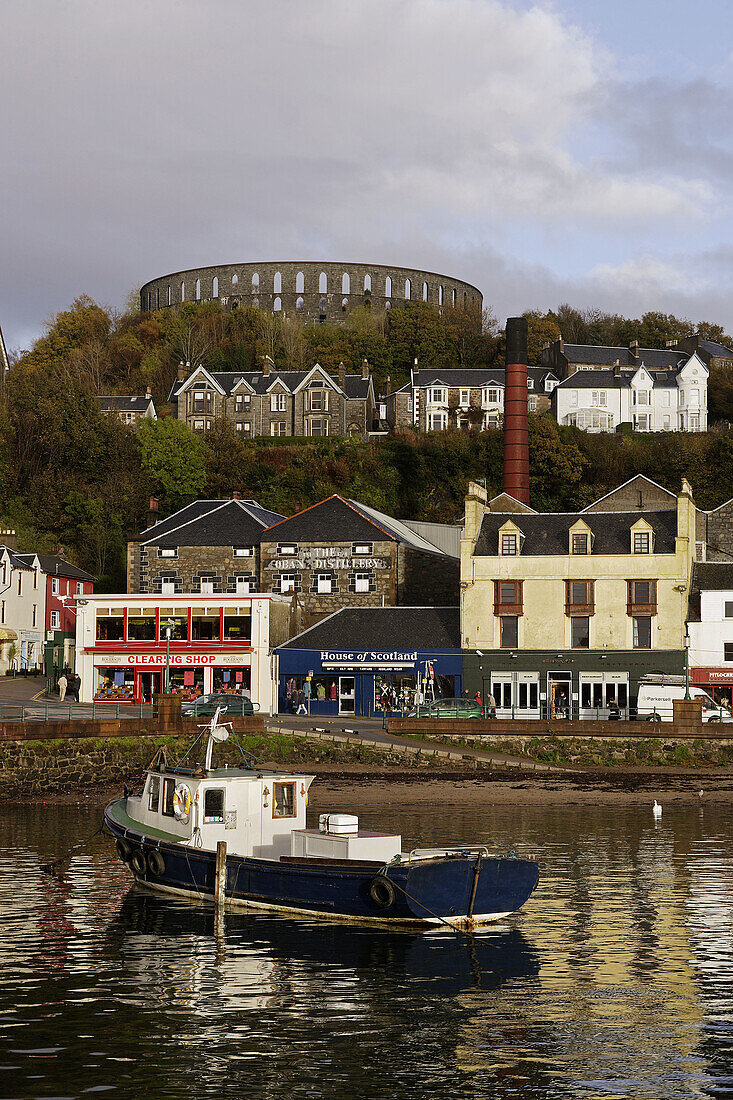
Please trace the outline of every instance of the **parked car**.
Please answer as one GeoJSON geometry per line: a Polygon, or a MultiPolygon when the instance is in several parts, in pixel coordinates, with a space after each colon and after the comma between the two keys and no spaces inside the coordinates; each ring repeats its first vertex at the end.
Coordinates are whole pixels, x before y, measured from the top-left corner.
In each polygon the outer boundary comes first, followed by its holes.
{"type": "Polygon", "coordinates": [[[244,695],[232,694],[209,694],[204,695],[193,701],[181,704],[181,712],[184,717],[213,716],[217,708],[221,708],[222,716],[226,715],[227,717],[249,715],[254,713],[255,708],[251,700],[244,695]]]}
{"type": "Polygon", "coordinates": [[[415,707],[407,713],[407,717],[453,718],[476,719],[483,717],[482,708],[472,700],[463,698],[441,698],[441,699],[415,707]]]}

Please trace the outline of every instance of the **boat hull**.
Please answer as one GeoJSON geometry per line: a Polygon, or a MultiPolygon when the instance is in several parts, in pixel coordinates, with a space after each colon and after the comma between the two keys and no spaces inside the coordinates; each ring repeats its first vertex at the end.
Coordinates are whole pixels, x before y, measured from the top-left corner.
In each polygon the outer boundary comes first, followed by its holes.
{"type": "MultiPolygon", "coordinates": [[[[535,861],[487,857],[468,852],[388,865],[326,861],[283,861],[228,855],[223,899],[226,906],[275,911],[339,921],[421,924],[462,926],[502,919],[520,908],[531,897],[540,873],[535,861]]],[[[211,902],[215,897],[216,853],[144,835],[115,820],[115,802],[105,810],[106,830],[122,844],[118,845],[137,880],[153,890],[211,902]]]]}

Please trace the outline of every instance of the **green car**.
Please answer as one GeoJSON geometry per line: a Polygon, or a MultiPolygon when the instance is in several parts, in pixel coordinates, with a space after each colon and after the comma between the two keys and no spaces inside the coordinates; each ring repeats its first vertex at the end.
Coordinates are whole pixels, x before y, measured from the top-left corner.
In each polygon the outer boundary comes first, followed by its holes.
{"type": "Polygon", "coordinates": [[[254,714],[254,707],[250,699],[242,695],[230,694],[209,694],[200,697],[194,701],[182,704],[181,711],[183,717],[213,716],[217,708],[221,708],[221,717],[228,717],[250,715],[254,714]]]}
{"type": "Polygon", "coordinates": [[[421,705],[408,712],[407,717],[451,718],[478,719],[483,717],[482,708],[473,700],[462,698],[444,698],[421,705]]]}

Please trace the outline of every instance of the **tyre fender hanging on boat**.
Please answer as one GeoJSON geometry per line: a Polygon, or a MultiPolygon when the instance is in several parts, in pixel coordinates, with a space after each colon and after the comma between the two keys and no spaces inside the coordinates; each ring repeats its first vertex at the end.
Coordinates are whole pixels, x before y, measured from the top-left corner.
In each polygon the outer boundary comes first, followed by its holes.
{"type": "Polygon", "coordinates": [[[383,874],[379,874],[370,882],[369,894],[372,901],[381,908],[387,908],[394,904],[396,896],[395,888],[393,884],[387,876],[383,874]]]}
{"type": "Polygon", "coordinates": [[[154,876],[159,877],[163,875],[165,871],[165,861],[162,855],[158,850],[154,849],[147,853],[147,869],[154,876]]]}
{"type": "Polygon", "coordinates": [[[131,862],[132,869],[137,875],[141,876],[145,874],[147,870],[147,864],[144,852],[142,848],[138,848],[132,853],[131,862]]]}
{"type": "Polygon", "coordinates": [[[122,862],[127,863],[129,862],[132,852],[132,846],[125,838],[118,838],[116,841],[116,848],[118,855],[122,862]]]}

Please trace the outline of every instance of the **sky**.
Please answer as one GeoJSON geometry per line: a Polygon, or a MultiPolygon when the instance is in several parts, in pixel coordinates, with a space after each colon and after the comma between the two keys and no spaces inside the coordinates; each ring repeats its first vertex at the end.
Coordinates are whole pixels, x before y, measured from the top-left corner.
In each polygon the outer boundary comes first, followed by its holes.
{"type": "Polygon", "coordinates": [[[515,0],[158,0],[0,0],[4,45],[0,74],[0,321],[9,349],[27,348],[49,319],[83,293],[112,308],[123,309],[131,290],[151,278],[190,267],[257,260],[343,260],[430,269],[477,284],[497,318],[567,302],[637,316],[650,309],[721,323],[733,333],[733,4],[726,0],[562,0],[535,3],[515,0]]]}

